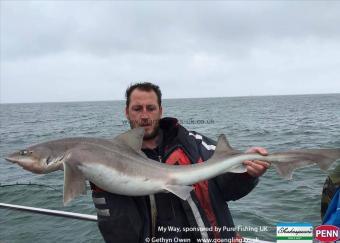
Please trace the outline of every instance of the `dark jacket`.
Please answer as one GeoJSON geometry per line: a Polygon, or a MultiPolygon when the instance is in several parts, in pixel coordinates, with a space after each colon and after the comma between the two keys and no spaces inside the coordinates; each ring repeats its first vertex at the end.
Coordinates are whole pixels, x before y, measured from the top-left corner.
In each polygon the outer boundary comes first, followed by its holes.
{"type": "MultiPolygon", "coordinates": [[[[233,228],[234,224],[226,202],[239,199],[248,194],[258,183],[258,179],[253,177],[246,173],[240,174],[226,173],[210,180],[201,182],[195,184],[191,196],[188,200],[184,201],[171,193],[159,193],[155,195],[157,214],[155,237],[158,238],[162,237],[168,239],[178,237],[184,239],[191,239],[191,242],[195,242],[197,238],[231,238],[235,236],[235,231],[223,230],[219,233],[208,231],[202,233],[198,231],[184,232],[184,228],[188,229],[207,228],[213,226],[233,228]],[[170,226],[179,227],[182,231],[166,230],[167,231],[158,230],[160,226],[166,227],[170,226]]],[[[98,216],[98,225],[103,237],[106,242],[145,242],[145,238],[152,236],[150,209],[150,196],[133,197],[118,195],[106,192],[92,184],[92,194],[98,216]]],[[[170,164],[188,164],[199,163],[208,160],[214,153],[216,142],[206,137],[195,132],[190,132],[180,125],[175,118],[163,118],[160,122],[160,127],[163,133],[163,141],[159,147],[153,150],[148,149],[143,151],[149,158],[170,164]]]]}

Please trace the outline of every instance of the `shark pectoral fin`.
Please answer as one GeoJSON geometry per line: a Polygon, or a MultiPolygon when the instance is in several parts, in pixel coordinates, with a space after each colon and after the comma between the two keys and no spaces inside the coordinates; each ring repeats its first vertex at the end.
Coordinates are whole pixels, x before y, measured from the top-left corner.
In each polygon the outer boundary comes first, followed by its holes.
{"type": "Polygon", "coordinates": [[[245,166],[242,164],[238,166],[227,170],[226,172],[239,173],[243,173],[247,172],[246,166],[245,166]]]}
{"type": "Polygon", "coordinates": [[[81,173],[71,166],[66,162],[64,162],[64,205],[68,204],[69,202],[77,196],[82,194],[86,194],[86,185],[84,176],[81,173]]]}
{"type": "Polygon", "coordinates": [[[192,186],[188,186],[172,185],[166,185],[166,187],[164,189],[174,194],[183,200],[187,200],[190,196],[190,192],[194,189],[193,188],[192,186]]]}
{"type": "Polygon", "coordinates": [[[114,142],[115,141],[121,142],[129,146],[134,149],[134,150],[139,151],[141,150],[144,134],[144,128],[142,127],[138,127],[140,128],[135,128],[124,133],[114,138],[114,142]]]}

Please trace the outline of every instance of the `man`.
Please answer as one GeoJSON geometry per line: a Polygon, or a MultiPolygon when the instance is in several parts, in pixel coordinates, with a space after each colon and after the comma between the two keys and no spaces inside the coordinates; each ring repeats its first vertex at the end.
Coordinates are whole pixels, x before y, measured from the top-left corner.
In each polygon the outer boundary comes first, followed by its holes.
{"type": "Polygon", "coordinates": [[[327,225],[333,225],[339,227],[340,227],[340,209],[339,211],[340,205],[340,162],[334,169],[327,177],[323,187],[322,195],[321,200],[321,214],[322,224],[327,225]]]}
{"type": "MultiPolygon", "coordinates": [[[[160,193],[155,195],[139,197],[131,197],[113,194],[104,191],[92,184],[93,198],[98,214],[98,226],[106,242],[147,242],[154,237],[164,242],[169,239],[179,238],[195,242],[199,239],[205,238],[216,239],[228,239],[235,238],[237,233],[232,230],[214,231],[201,231],[196,229],[208,229],[215,226],[232,228],[234,224],[226,202],[232,200],[236,200],[248,194],[258,183],[258,178],[268,169],[269,163],[262,161],[244,161],[248,171],[242,174],[226,173],[208,181],[203,181],[194,185],[194,189],[186,202],[171,193],[160,193]]],[[[126,92],[126,116],[130,123],[131,128],[142,127],[146,130],[143,140],[142,151],[151,159],[174,165],[179,164],[183,165],[199,163],[207,160],[213,155],[216,143],[212,140],[195,132],[190,132],[180,125],[175,118],[162,118],[161,92],[158,86],[150,83],[138,83],[129,87],[126,92]]],[[[263,148],[253,148],[248,151],[266,155],[267,151],[263,148]]]]}

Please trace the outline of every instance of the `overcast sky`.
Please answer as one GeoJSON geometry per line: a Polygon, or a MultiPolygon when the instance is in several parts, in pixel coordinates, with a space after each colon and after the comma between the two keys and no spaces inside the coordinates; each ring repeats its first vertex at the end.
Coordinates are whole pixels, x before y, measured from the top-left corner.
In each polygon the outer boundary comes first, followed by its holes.
{"type": "Polygon", "coordinates": [[[1,80],[0,103],[23,102],[106,100],[124,99],[124,91],[130,83],[141,81],[150,81],[160,85],[164,98],[206,97],[326,93],[340,93],[340,1],[154,1],[1,1],[1,80]]]}

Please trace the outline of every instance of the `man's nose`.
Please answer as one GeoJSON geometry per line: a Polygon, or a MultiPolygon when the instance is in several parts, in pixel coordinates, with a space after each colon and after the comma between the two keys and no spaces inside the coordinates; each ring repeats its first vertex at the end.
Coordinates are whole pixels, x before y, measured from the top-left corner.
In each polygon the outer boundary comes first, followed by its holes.
{"type": "Polygon", "coordinates": [[[140,117],[141,119],[145,120],[149,119],[149,115],[148,114],[143,112],[140,117]]]}
{"type": "Polygon", "coordinates": [[[141,113],[141,117],[140,115],[141,119],[148,119],[149,117],[149,115],[146,109],[143,109],[141,113]]]}

